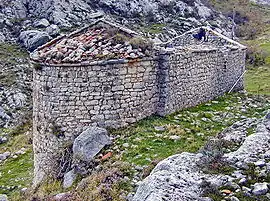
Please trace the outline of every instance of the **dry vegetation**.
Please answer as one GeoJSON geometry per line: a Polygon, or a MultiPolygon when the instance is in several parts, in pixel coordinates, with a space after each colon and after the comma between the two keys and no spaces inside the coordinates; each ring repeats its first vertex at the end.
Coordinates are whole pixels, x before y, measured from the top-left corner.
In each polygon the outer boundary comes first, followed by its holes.
{"type": "Polygon", "coordinates": [[[265,18],[263,10],[261,7],[253,4],[248,0],[210,0],[211,4],[218,10],[225,14],[225,15],[231,19],[232,19],[235,15],[234,20],[237,25],[236,32],[236,36],[246,39],[253,39],[260,33],[264,30],[265,24],[265,20],[268,18],[265,18]]]}

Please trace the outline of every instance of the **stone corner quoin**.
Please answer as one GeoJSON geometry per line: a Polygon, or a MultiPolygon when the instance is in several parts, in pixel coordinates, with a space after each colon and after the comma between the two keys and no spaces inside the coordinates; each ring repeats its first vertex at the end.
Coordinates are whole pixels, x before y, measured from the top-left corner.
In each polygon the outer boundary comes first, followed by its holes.
{"type": "Polygon", "coordinates": [[[190,32],[172,40],[169,48],[164,45],[155,55],[137,59],[118,59],[88,63],[66,64],[47,64],[43,62],[34,62],[33,83],[33,110],[34,154],[35,174],[34,183],[41,181],[43,175],[56,175],[59,168],[59,160],[66,144],[73,143],[75,138],[91,126],[97,126],[105,128],[116,128],[123,127],[149,116],[156,114],[163,116],[184,108],[191,107],[218,97],[231,90],[235,84],[234,90],[243,90],[243,81],[241,77],[245,71],[245,59],[246,49],[236,42],[230,41],[218,34],[209,33],[207,42],[203,43],[196,41],[190,32]]]}

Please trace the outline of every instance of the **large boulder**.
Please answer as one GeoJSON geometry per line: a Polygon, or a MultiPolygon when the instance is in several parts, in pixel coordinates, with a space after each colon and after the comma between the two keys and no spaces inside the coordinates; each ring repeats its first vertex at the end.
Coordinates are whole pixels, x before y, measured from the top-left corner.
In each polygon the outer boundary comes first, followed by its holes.
{"type": "Polygon", "coordinates": [[[202,160],[203,154],[183,153],[181,154],[172,156],[160,162],[154,169],[149,176],[140,183],[137,191],[134,197],[133,196],[133,201],[161,201],[165,200],[176,201],[186,201],[203,200],[203,193],[201,188],[202,184],[205,180],[214,186],[220,186],[229,179],[225,176],[217,176],[204,174],[198,164],[202,160]]]}
{"type": "Polygon", "coordinates": [[[109,145],[111,142],[110,138],[109,138],[107,130],[103,128],[95,127],[90,127],[90,128],[80,134],[75,140],[73,146],[73,154],[74,160],[89,162],[99,153],[104,146],[109,145]]]}
{"type": "Polygon", "coordinates": [[[257,126],[256,132],[251,135],[247,136],[245,140],[237,150],[224,155],[227,161],[233,163],[241,161],[239,162],[244,162],[248,163],[252,162],[257,159],[257,158],[261,153],[265,153],[269,150],[270,134],[270,130],[269,128],[270,124],[270,120],[266,118],[261,122],[257,126]]]}
{"type": "Polygon", "coordinates": [[[20,42],[30,51],[34,51],[35,49],[49,41],[51,38],[48,33],[40,31],[34,30],[27,30],[29,31],[25,31],[21,32],[20,36],[19,37],[19,42],[20,42]]]}

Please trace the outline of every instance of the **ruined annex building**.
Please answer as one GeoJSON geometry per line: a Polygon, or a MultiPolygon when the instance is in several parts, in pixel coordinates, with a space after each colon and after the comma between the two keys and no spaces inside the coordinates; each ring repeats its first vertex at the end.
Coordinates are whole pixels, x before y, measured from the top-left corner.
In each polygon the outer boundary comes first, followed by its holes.
{"type": "Polygon", "coordinates": [[[50,173],[53,177],[63,168],[60,164],[61,158],[65,149],[72,144],[74,140],[79,134],[90,126],[94,126],[114,128],[122,127],[152,115],[166,115],[181,109],[194,106],[220,96],[234,88],[235,90],[244,88],[242,76],[245,70],[245,61],[246,47],[206,27],[207,40],[197,40],[193,34],[198,32],[199,28],[177,37],[166,43],[155,44],[149,40],[130,30],[100,19],[93,24],[70,34],[56,39],[41,47],[30,56],[34,68],[33,79],[34,92],[33,96],[34,110],[33,119],[35,176],[34,183],[37,183],[50,173]]]}

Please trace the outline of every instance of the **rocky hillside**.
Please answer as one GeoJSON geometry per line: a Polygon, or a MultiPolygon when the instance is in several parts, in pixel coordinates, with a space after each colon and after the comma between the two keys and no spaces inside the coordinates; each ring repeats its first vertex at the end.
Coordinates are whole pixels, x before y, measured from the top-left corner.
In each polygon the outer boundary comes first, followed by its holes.
{"type": "Polygon", "coordinates": [[[264,119],[259,121],[253,118],[244,120],[236,123],[222,132],[215,138],[211,139],[198,154],[188,153],[183,153],[178,155],[172,156],[158,164],[152,172],[140,185],[133,201],[141,201],[162,200],[167,199],[171,201],[181,200],[185,201],[198,200],[204,201],[209,200],[229,200],[233,201],[246,200],[270,200],[269,178],[270,166],[269,160],[270,158],[269,139],[270,113],[268,113],[264,119]],[[258,128],[252,132],[248,132],[254,125],[258,128]]]}
{"type": "Polygon", "coordinates": [[[118,1],[100,0],[102,1],[90,0],[69,1],[53,0],[38,1],[32,0],[25,0],[21,1],[15,0],[4,0],[2,5],[0,5],[0,41],[16,41],[17,36],[24,31],[29,31],[23,33],[20,38],[21,42],[27,47],[37,46],[36,44],[32,45],[31,43],[37,43],[35,39],[42,38],[38,45],[47,41],[52,37],[58,34],[60,30],[69,30],[71,27],[82,26],[105,14],[110,20],[115,21],[132,28],[139,32],[144,33],[153,38],[157,37],[162,40],[166,40],[192,28],[202,25],[211,25],[216,28],[222,29],[224,33],[229,26],[230,22],[222,15],[214,10],[203,1],[199,0],[190,1],[184,0],[176,0],[166,1],[162,0],[156,1],[150,0],[128,1],[124,0],[118,1]],[[40,30],[38,32],[32,30],[40,30]]]}
{"type": "MultiPolygon", "coordinates": [[[[14,45],[6,44],[0,44],[0,134],[3,127],[4,128],[15,127],[23,124],[30,118],[32,105],[31,102],[31,68],[29,63],[28,65],[28,55],[26,51],[14,45]]],[[[1,139],[0,142],[1,145],[1,139]]]]}
{"type": "Polygon", "coordinates": [[[266,5],[270,5],[270,0],[252,0],[252,2],[259,4],[266,5]]]}

